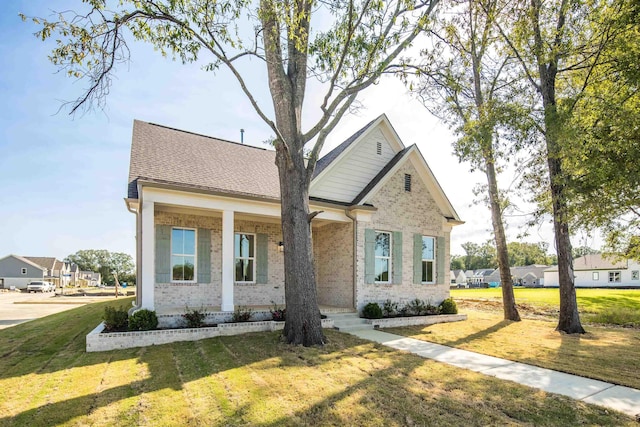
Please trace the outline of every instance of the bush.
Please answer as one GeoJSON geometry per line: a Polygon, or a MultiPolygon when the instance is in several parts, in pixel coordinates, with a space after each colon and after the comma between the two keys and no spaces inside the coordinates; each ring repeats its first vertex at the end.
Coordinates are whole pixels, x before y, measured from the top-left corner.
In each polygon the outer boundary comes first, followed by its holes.
{"type": "Polygon", "coordinates": [[[368,303],[363,309],[363,310],[362,314],[364,318],[371,319],[378,319],[382,318],[382,310],[380,306],[376,303],[372,302],[373,303],[368,303]]]}
{"type": "Polygon", "coordinates": [[[104,319],[105,329],[107,331],[122,331],[127,329],[128,321],[128,313],[123,307],[116,309],[110,306],[106,306],[104,310],[103,321],[104,319]]]}
{"type": "Polygon", "coordinates": [[[192,310],[187,306],[185,307],[186,312],[181,316],[185,319],[188,328],[199,328],[205,326],[204,320],[207,314],[205,310],[202,308],[199,310],[192,310]]]}
{"type": "Polygon", "coordinates": [[[393,302],[389,299],[387,299],[383,304],[382,310],[383,312],[383,316],[386,317],[391,317],[396,315],[398,310],[398,303],[393,302]]]}
{"type": "Polygon", "coordinates": [[[275,321],[285,321],[286,319],[286,308],[279,308],[277,304],[272,301],[273,305],[273,309],[269,309],[272,316],[272,320],[275,321]]]}
{"type": "Polygon", "coordinates": [[[232,316],[232,322],[246,322],[250,321],[252,316],[253,316],[252,310],[246,307],[241,306],[237,306],[239,307],[236,307],[232,316]]]}
{"type": "Polygon", "coordinates": [[[156,329],[158,325],[158,320],[155,312],[147,309],[142,309],[133,313],[133,314],[129,319],[129,330],[134,331],[144,331],[156,329]]]}
{"type": "Polygon", "coordinates": [[[427,310],[427,307],[422,300],[421,300],[417,298],[413,300],[408,304],[408,312],[413,315],[418,316],[426,314],[427,310]]]}
{"type": "Polygon", "coordinates": [[[441,314],[457,314],[458,310],[456,302],[451,297],[442,301],[442,302],[439,306],[439,310],[441,314]]]}

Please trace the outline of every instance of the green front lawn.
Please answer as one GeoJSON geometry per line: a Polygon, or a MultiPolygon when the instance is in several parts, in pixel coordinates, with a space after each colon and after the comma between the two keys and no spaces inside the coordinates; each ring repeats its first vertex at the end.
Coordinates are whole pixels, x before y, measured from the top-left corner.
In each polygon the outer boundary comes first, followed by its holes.
{"type": "MultiPolygon", "coordinates": [[[[640,326],[640,289],[621,290],[613,289],[582,289],[576,289],[577,300],[579,309],[585,321],[595,323],[640,326]]],[[[518,304],[530,305],[539,310],[554,312],[559,308],[559,290],[555,288],[514,288],[515,297],[518,304]]],[[[502,300],[501,288],[491,288],[487,289],[451,289],[451,296],[457,300],[481,300],[498,301],[502,300]]]]}
{"type": "MultiPolygon", "coordinates": [[[[89,305],[0,331],[0,426],[103,425],[140,425],[161,426],[190,425],[246,425],[269,426],[296,425],[353,425],[384,426],[427,425],[636,425],[631,419],[620,414],[583,403],[396,351],[334,331],[325,331],[329,342],[324,348],[291,347],[280,342],[277,333],[263,333],[101,353],[84,353],[84,337],[98,322],[104,307],[110,302],[89,305]]],[[[130,305],[130,299],[122,299],[115,304],[130,305]]]]}

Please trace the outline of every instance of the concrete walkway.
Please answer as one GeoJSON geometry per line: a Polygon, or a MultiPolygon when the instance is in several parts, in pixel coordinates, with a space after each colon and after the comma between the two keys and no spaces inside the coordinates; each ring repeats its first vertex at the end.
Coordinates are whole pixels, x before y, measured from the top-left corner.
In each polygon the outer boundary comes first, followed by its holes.
{"type": "Polygon", "coordinates": [[[633,417],[637,417],[640,413],[640,390],[608,383],[525,364],[432,343],[404,337],[376,330],[354,330],[347,332],[358,337],[376,342],[395,349],[407,351],[423,357],[505,380],[512,381],[548,392],[564,395],[587,403],[594,404],[620,411],[633,417]]]}

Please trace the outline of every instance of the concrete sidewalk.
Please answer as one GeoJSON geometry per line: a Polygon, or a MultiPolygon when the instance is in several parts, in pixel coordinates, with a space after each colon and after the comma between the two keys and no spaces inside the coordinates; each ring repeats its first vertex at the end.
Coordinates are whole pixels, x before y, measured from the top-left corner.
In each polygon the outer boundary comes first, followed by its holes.
{"type": "Polygon", "coordinates": [[[640,412],[640,390],[608,383],[525,364],[432,343],[404,337],[376,330],[354,330],[348,332],[358,337],[376,342],[395,349],[407,351],[423,357],[498,378],[512,381],[548,392],[564,395],[584,402],[598,405],[619,411],[636,418],[640,412]]]}

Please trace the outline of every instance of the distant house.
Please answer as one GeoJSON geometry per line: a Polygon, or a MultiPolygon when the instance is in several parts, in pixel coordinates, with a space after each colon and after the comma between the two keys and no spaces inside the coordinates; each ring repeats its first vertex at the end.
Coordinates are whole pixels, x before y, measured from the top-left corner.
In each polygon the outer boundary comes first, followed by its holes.
{"type": "Polygon", "coordinates": [[[61,266],[62,262],[58,260],[54,257],[35,257],[25,256],[24,258],[46,269],[46,274],[44,280],[51,282],[56,286],[60,286],[61,282],[60,277],[61,266]]]}
{"type": "MultiPolygon", "coordinates": [[[[640,287],[640,262],[633,260],[614,261],[599,254],[591,254],[575,259],[573,263],[574,267],[575,287],[604,287],[619,288],[640,287]]],[[[558,287],[559,283],[557,266],[544,270],[544,287],[558,287]]]]}
{"type": "Polygon", "coordinates": [[[540,287],[544,286],[544,272],[550,267],[545,265],[540,265],[534,264],[534,265],[515,267],[511,267],[510,271],[515,285],[527,287],[540,287]]]}
{"type": "Polygon", "coordinates": [[[468,283],[468,279],[464,271],[462,270],[453,270],[451,273],[451,282],[452,284],[461,285],[465,285],[468,283]]]}
{"type": "Polygon", "coordinates": [[[48,274],[48,270],[40,265],[24,257],[13,255],[8,255],[0,260],[0,289],[26,289],[27,285],[32,281],[40,281],[47,280],[48,274]]]}
{"type": "Polygon", "coordinates": [[[99,286],[101,283],[101,274],[99,273],[88,271],[80,271],[78,280],[81,287],[94,286],[99,286]]]}
{"type": "MultiPolygon", "coordinates": [[[[510,271],[511,277],[515,286],[536,287],[542,286],[544,282],[544,271],[550,267],[539,265],[526,266],[510,267],[510,271]]],[[[496,269],[484,277],[484,283],[488,284],[492,287],[497,287],[501,285],[500,269],[496,269]]]]}
{"type": "Polygon", "coordinates": [[[479,269],[474,272],[471,278],[470,286],[475,287],[484,287],[489,285],[488,278],[494,271],[494,269],[479,269]]]}

